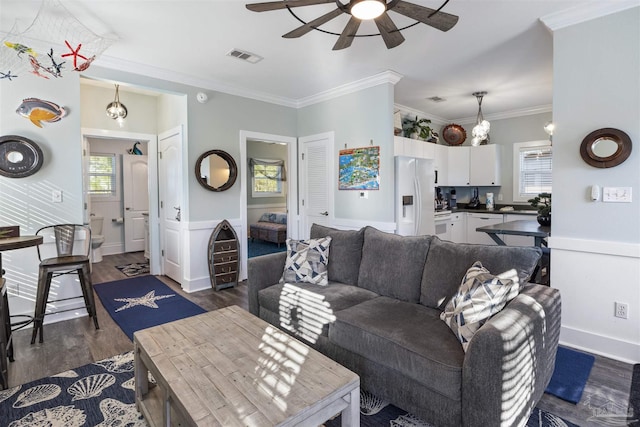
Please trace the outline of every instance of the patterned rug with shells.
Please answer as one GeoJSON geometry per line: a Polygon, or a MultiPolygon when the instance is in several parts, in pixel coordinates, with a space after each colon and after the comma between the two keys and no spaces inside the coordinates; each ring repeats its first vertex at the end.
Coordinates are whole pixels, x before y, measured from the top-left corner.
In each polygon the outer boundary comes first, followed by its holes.
{"type": "MultiPolygon", "coordinates": [[[[132,351],[116,356],[6,390],[0,390],[0,426],[15,427],[49,426],[54,427],[76,427],[87,426],[110,427],[147,427],[148,425],[135,406],[134,379],[134,356],[132,351]]],[[[432,427],[420,419],[364,391],[361,394],[361,425],[365,427],[432,427]]],[[[554,415],[535,408],[526,426],[545,427],[571,427],[575,425],[554,415]]],[[[341,426],[339,416],[325,423],[326,427],[341,426]]]]}
{"type": "Polygon", "coordinates": [[[58,374],[5,390],[0,390],[0,425],[11,427],[42,426],[69,427],[92,426],[108,427],[125,426],[148,426],[135,406],[134,379],[134,362],[133,351],[113,357],[58,374]]]}

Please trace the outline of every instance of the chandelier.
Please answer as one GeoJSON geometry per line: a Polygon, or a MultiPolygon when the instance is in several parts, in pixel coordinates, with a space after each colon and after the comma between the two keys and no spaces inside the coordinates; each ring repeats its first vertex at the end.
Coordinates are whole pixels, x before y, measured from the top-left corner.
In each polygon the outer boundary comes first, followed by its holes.
{"type": "Polygon", "coordinates": [[[117,83],[115,86],[115,96],[114,101],[108,104],[106,108],[106,115],[112,119],[116,120],[121,127],[124,125],[124,120],[128,113],[126,106],[120,102],[119,97],[119,86],[117,83]]]}
{"type": "Polygon", "coordinates": [[[481,109],[481,105],[484,97],[488,93],[485,91],[479,91],[472,94],[477,99],[479,108],[478,110],[476,124],[472,130],[472,136],[471,145],[476,146],[488,144],[490,140],[489,133],[490,129],[490,125],[489,121],[485,120],[481,109]]]}

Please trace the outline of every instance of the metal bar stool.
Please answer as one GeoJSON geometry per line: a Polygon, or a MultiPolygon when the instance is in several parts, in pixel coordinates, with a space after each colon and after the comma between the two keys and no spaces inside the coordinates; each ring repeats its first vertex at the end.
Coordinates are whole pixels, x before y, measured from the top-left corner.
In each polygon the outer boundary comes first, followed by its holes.
{"type": "Polygon", "coordinates": [[[0,328],[0,380],[2,389],[6,389],[8,386],[8,369],[7,358],[12,362],[14,361],[13,354],[12,332],[11,327],[7,293],[7,289],[5,285],[6,281],[0,277],[0,316],[2,324],[0,328]]]}
{"type": "Polygon", "coordinates": [[[33,331],[31,342],[33,344],[39,332],[39,342],[43,343],[43,319],[46,314],[54,314],[78,309],[76,308],[61,310],[54,312],[46,313],[47,304],[79,298],[79,297],[62,298],[55,300],[49,300],[49,294],[52,278],[68,274],[78,274],[84,301],[89,317],[93,318],[95,329],[99,329],[92,284],[90,274],[90,260],[89,256],[91,247],[91,230],[87,225],[67,224],[62,224],[43,227],[37,231],[35,235],[43,235],[45,244],[47,236],[51,237],[51,231],[55,239],[56,249],[56,256],[43,259],[40,244],[37,248],[40,261],[33,331]],[[74,254],[74,244],[76,240],[84,242],[82,254],[74,254]]]}

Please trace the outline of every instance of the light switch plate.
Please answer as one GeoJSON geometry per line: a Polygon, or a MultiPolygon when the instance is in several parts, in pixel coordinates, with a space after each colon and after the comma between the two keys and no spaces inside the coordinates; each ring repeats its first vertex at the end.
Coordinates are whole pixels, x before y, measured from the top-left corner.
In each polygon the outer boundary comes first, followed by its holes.
{"type": "Polygon", "coordinates": [[[60,190],[52,190],[52,202],[55,203],[61,203],[62,201],[62,191],[60,190]]]}
{"type": "Polygon", "coordinates": [[[632,203],[632,187],[604,187],[603,192],[603,202],[628,203],[632,203]]]}

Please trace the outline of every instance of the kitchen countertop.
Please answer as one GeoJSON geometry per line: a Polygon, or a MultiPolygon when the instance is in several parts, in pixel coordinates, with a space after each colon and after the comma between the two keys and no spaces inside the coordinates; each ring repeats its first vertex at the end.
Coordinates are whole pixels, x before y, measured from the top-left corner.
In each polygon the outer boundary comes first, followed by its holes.
{"type": "Polygon", "coordinates": [[[514,210],[506,211],[500,211],[500,208],[505,206],[503,205],[499,205],[493,210],[486,210],[485,205],[481,205],[477,208],[469,208],[462,206],[455,209],[451,209],[452,213],[459,212],[480,213],[503,214],[528,215],[537,215],[537,210],[529,209],[521,209],[515,206],[514,205],[514,210]]]}

